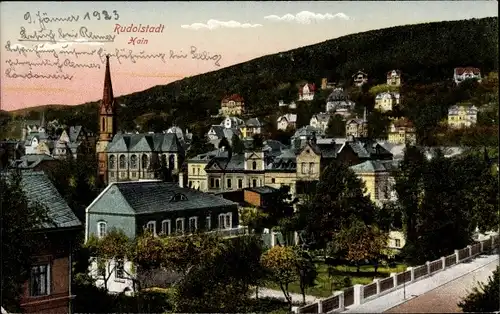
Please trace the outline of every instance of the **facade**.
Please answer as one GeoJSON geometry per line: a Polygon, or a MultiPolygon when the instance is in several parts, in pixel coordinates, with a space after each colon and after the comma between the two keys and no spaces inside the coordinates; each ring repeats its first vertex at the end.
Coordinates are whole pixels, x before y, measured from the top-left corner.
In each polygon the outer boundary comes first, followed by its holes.
{"type": "Polygon", "coordinates": [[[220,141],[224,138],[226,138],[227,139],[230,144],[234,135],[238,136],[241,140],[242,136],[241,130],[238,126],[238,128],[226,128],[225,126],[219,125],[213,125],[209,130],[207,134],[207,136],[210,142],[211,143],[216,147],[218,146],[220,141]]]}
{"type": "Polygon", "coordinates": [[[322,90],[331,89],[335,88],[336,84],[332,82],[329,82],[327,78],[322,78],[321,84],[321,88],[322,90]]]}
{"type": "Polygon", "coordinates": [[[258,119],[260,118],[249,118],[243,125],[240,129],[242,134],[243,139],[248,138],[252,138],[254,135],[263,133],[262,132],[263,127],[263,123],[258,119]]]}
{"type": "MultiPolygon", "coordinates": [[[[152,181],[124,182],[116,182],[109,184],[105,190],[86,208],[86,223],[85,236],[86,242],[91,236],[102,237],[114,228],[122,230],[131,240],[142,234],[145,229],[156,235],[180,235],[192,233],[198,230],[209,231],[226,231],[238,229],[238,215],[237,204],[223,198],[187,188],[181,188],[176,184],[154,180],[152,181]]],[[[133,291],[132,279],[135,274],[131,271],[132,265],[131,261],[115,260],[108,263],[116,263],[119,267],[108,267],[113,273],[104,275],[111,275],[108,284],[108,291],[118,293],[125,291],[133,291]]],[[[103,285],[102,275],[95,283],[99,286],[103,285]]],[[[97,272],[97,266],[94,262],[90,271],[97,272]]]]}
{"type": "Polygon", "coordinates": [[[77,159],[77,155],[80,153],[87,153],[91,152],[91,148],[96,144],[94,134],[81,126],[72,126],[68,129],[63,131],[59,138],[55,143],[54,148],[52,155],[56,158],[61,159],[59,158],[71,157],[77,159]]]}
{"type": "Polygon", "coordinates": [[[387,73],[387,85],[392,86],[401,86],[401,71],[399,70],[392,70],[388,72],[387,73]]]}
{"type": "Polygon", "coordinates": [[[335,114],[339,114],[343,116],[349,115],[355,106],[354,102],[350,101],[348,97],[342,88],[335,88],[330,94],[327,99],[326,108],[326,112],[331,112],[335,114]]]}
{"type": "Polygon", "coordinates": [[[101,182],[108,183],[108,163],[106,150],[108,145],[113,139],[116,133],[116,129],[117,125],[116,120],[116,106],[112,86],[109,62],[109,56],[106,56],[106,66],[104,84],[103,93],[103,97],[100,104],[99,113],[99,134],[96,146],[96,152],[98,160],[98,177],[101,182]]]}
{"type": "Polygon", "coordinates": [[[54,147],[54,139],[48,133],[43,130],[40,132],[31,132],[26,136],[24,144],[25,154],[42,154],[40,153],[51,155],[54,147]]]}
{"type": "Polygon", "coordinates": [[[364,118],[362,119],[356,118],[352,119],[350,119],[346,121],[346,137],[350,137],[363,138],[368,137],[368,123],[366,119],[364,118]]]}
{"type": "Polygon", "coordinates": [[[387,91],[389,92],[385,92],[377,94],[375,98],[375,104],[374,108],[382,112],[385,112],[394,110],[394,107],[399,105],[400,103],[400,94],[396,92],[391,92],[387,91]]]}
{"type": "Polygon", "coordinates": [[[310,120],[310,126],[311,126],[318,129],[323,133],[325,132],[328,127],[328,123],[332,115],[328,113],[320,113],[312,116],[310,120]]]}
{"type": "Polygon", "coordinates": [[[361,71],[357,71],[352,77],[354,86],[355,86],[359,87],[368,82],[368,74],[365,73],[361,71]]]}
{"type": "Polygon", "coordinates": [[[107,172],[108,182],[131,181],[155,178],[155,171],[159,170],[161,166],[165,167],[174,174],[178,173],[181,165],[184,159],[185,154],[183,146],[175,133],[158,133],[124,134],[120,133],[115,135],[106,148],[107,172]]]}
{"type": "Polygon", "coordinates": [[[455,129],[467,127],[471,127],[473,125],[477,123],[477,117],[478,109],[474,106],[455,105],[450,107],[448,111],[448,126],[455,129]]]}
{"type": "Polygon", "coordinates": [[[395,183],[392,172],[397,168],[397,163],[392,160],[369,160],[350,167],[362,181],[365,185],[366,189],[366,193],[370,198],[370,200],[376,204],[380,204],[387,201],[392,201],[396,199],[396,194],[394,190],[394,185],[395,183]]]}
{"type": "Polygon", "coordinates": [[[239,116],[243,114],[245,110],[244,98],[237,94],[233,94],[233,95],[224,98],[221,102],[221,108],[219,112],[220,115],[227,116],[235,116],[233,115],[239,116]]]}
{"type": "Polygon", "coordinates": [[[414,145],[416,142],[416,131],[411,121],[405,118],[402,118],[391,122],[388,132],[388,142],[395,144],[404,144],[408,143],[414,145]]]}
{"type": "Polygon", "coordinates": [[[398,251],[402,249],[405,245],[406,243],[406,239],[404,233],[404,232],[396,230],[392,230],[389,232],[388,247],[389,249],[393,249],[398,251]]]}
{"type": "Polygon", "coordinates": [[[21,180],[23,190],[28,200],[28,204],[37,203],[47,208],[49,218],[52,222],[43,223],[40,229],[30,231],[37,234],[42,239],[33,257],[34,261],[31,270],[29,279],[23,286],[23,291],[21,297],[21,307],[24,313],[72,313],[72,301],[75,296],[71,292],[72,276],[71,272],[72,262],[72,247],[76,242],[77,235],[82,229],[82,225],[63,198],[46,175],[40,171],[23,171],[21,180]]]}
{"type": "Polygon", "coordinates": [[[477,82],[481,82],[481,73],[479,69],[474,67],[459,67],[454,69],[454,74],[453,78],[456,84],[459,84],[465,80],[470,79],[475,79],[479,81],[477,82]]]}
{"type": "Polygon", "coordinates": [[[293,101],[290,103],[288,104],[283,102],[285,101],[281,100],[280,100],[278,104],[279,108],[298,109],[297,108],[297,106],[295,102],[293,101]]]}
{"type": "Polygon", "coordinates": [[[297,116],[298,115],[294,114],[289,113],[278,117],[277,122],[277,129],[280,130],[286,130],[289,128],[296,128],[297,116]]]}
{"type": "Polygon", "coordinates": [[[298,98],[299,101],[311,101],[315,98],[314,97],[316,90],[316,86],[314,83],[312,84],[307,83],[307,84],[302,85],[299,87],[298,98]]]}

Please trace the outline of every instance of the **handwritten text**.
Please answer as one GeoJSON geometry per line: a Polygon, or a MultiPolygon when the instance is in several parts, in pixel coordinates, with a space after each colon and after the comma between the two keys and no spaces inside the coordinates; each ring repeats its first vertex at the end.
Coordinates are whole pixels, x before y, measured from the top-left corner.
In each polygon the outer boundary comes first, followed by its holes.
{"type": "MultiPolygon", "coordinates": [[[[38,24],[41,30],[47,30],[47,24],[54,23],[69,22],[67,23],[75,22],[79,22],[80,18],[80,15],[70,15],[66,17],[50,17],[46,12],[42,13],[39,10],[34,16],[29,12],[24,13],[24,20],[31,24],[38,24]]],[[[92,15],[88,12],[84,15],[83,20],[91,20],[91,16],[96,20],[100,21],[102,17],[105,20],[109,20],[113,19],[118,21],[120,16],[117,11],[118,10],[113,10],[111,14],[104,10],[102,11],[93,11],[92,15]]]]}
{"type": "Polygon", "coordinates": [[[36,31],[28,32],[25,27],[21,27],[19,33],[20,37],[17,41],[26,42],[47,42],[52,43],[73,41],[82,41],[82,40],[90,42],[114,42],[116,35],[104,35],[95,33],[89,30],[87,27],[83,26],[77,31],[65,32],[60,28],[56,31],[50,30],[36,31]]]}

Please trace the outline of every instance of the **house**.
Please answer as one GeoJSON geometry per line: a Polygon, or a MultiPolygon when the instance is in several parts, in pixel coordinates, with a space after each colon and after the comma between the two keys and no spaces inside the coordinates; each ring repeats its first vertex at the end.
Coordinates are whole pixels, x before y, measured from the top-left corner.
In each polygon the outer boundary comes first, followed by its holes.
{"type": "MultiPolygon", "coordinates": [[[[71,289],[72,275],[71,268],[73,247],[76,243],[78,234],[83,230],[82,225],[64,199],[59,193],[46,174],[40,171],[21,171],[21,178],[22,188],[30,205],[36,203],[46,208],[50,222],[44,222],[38,229],[25,232],[34,232],[40,241],[32,257],[33,263],[31,268],[29,280],[25,282],[20,298],[21,308],[24,313],[72,313],[72,301],[75,297],[71,289]]],[[[1,174],[9,181],[10,172],[5,172],[1,174]]]]}
{"type": "Polygon", "coordinates": [[[221,102],[221,108],[219,112],[220,115],[226,116],[230,116],[237,115],[239,116],[243,114],[245,110],[245,106],[243,97],[237,94],[233,94],[233,95],[223,98],[221,102]]]}
{"type": "Polygon", "coordinates": [[[262,133],[263,123],[258,119],[260,118],[249,118],[240,128],[242,135],[243,138],[250,138],[257,134],[261,134],[262,133]]]}
{"type": "Polygon", "coordinates": [[[400,103],[400,94],[397,92],[391,92],[387,91],[387,92],[380,93],[376,95],[375,100],[375,104],[374,108],[380,111],[381,112],[385,112],[394,110],[394,107],[399,105],[400,103]]]}
{"type": "Polygon", "coordinates": [[[226,128],[225,126],[219,125],[212,125],[207,134],[207,136],[210,142],[211,143],[216,147],[219,145],[220,141],[224,138],[226,138],[230,144],[234,135],[238,136],[241,140],[242,136],[241,130],[238,126],[238,128],[226,128]]]}
{"type": "Polygon", "coordinates": [[[366,193],[374,203],[379,205],[387,201],[396,200],[396,194],[394,190],[394,184],[395,184],[393,172],[397,169],[397,161],[389,160],[368,160],[364,162],[350,167],[361,180],[364,184],[366,188],[366,193]]]}
{"type": "Polygon", "coordinates": [[[50,155],[52,154],[52,150],[54,147],[54,140],[50,135],[43,130],[40,132],[32,132],[27,135],[25,139],[24,145],[25,149],[25,154],[35,154],[44,153],[50,155]]]}
{"type": "MultiPolygon", "coordinates": [[[[224,198],[187,188],[183,188],[174,183],[162,182],[158,180],[150,181],[122,182],[112,182],[101,193],[86,209],[86,221],[85,238],[86,242],[92,235],[100,238],[113,229],[121,229],[128,238],[134,239],[146,230],[155,235],[179,235],[192,233],[198,230],[224,232],[238,229],[238,211],[237,204],[224,198]]],[[[126,290],[133,291],[133,266],[130,261],[116,260],[111,274],[107,273],[109,269],[104,269],[105,275],[109,275],[108,288],[110,292],[120,293],[126,290]]],[[[103,285],[102,276],[96,282],[97,287],[103,285]]],[[[98,270],[95,261],[91,268],[92,273],[98,270]]]]}
{"type": "Polygon", "coordinates": [[[281,149],[277,155],[266,165],[265,178],[265,185],[278,189],[283,186],[288,186],[290,189],[290,193],[295,197],[296,185],[296,150],[292,149],[281,149]]]}
{"type": "Polygon", "coordinates": [[[239,128],[243,126],[244,125],[244,121],[241,119],[237,117],[231,116],[226,116],[224,120],[219,124],[224,127],[229,129],[232,128],[239,128]]]}
{"type": "Polygon", "coordinates": [[[350,136],[358,138],[367,137],[368,137],[368,122],[366,119],[366,108],[365,111],[365,115],[363,119],[356,118],[347,120],[346,123],[346,137],[350,137],[350,136]]]}
{"type": "Polygon", "coordinates": [[[283,102],[285,101],[281,100],[280,100],[278,104],[279,108],[286,108],[293,109],[297,109],[297,106],[295,102],[293,101],[290,103],[288,104],[283,102]]]}
{"type": "Polygon", "coordinates": [[[401,71],[399,70],[392,70],[388,72],[387,73],[387,85],[392,86],[400,86],[401,84],[401,71]]]}
{"type": "Polygon", "coordinates": [[[244,197],[244,202],[259,208],[265,208],[269,203],[272,199],[272,196],[278,192],[278,189],[268,186],[264,186],[260,187],[255,187],[247,188],[243,189],[244,197]]]}
{"type": "Polygon", "coordinates": [[[388,248],[394,250],[399,251],[405,246],[406,242],[406,238],[404,232],[397,230],[391,230],[390,232],[389,230],[388,248]]]}
{"type": "Polygon", "coordinates": [[[298,95],[298,100],[301,101],[311,101],[315,98],[314,97],[316,91],[316,87],[314,83],[312,84],[307,83],[307,84],[300,85],[298,95]]]}
{"type": "Polygon", "coordinates": [[[402,118],[391,122],[389,127],[388,134],[388,142],[395,144],[404,144],[408,143],[412,145],[416,144],[416,131],[413,125],[413,123],[406,118],[402,118]]]}
{"type": "Polygon", "coordinates": [[[454,69],[454,74],[453,78],[456,84],[459,84],[465,80],[470,79],[475,79],[479,82],[481,82],[481,73],[479,69],[474,67],[459,67],[454,69]]]}
{"type": "Polygon", "coordinates": [[[330,94],[327,99],[326,108],[326,112],[331,112],[335,114],[339,114],[345,117],[346,116],[350,115],[351,111],[353,110],[355,106],[354,102],[350,101],[348,97],[342,88],[335,88],[330,94]]]}
{"type": "Polygon", "coordinates": [[[332,82],[329,82],[327,78],[322,78],[321,84],[321,88],[322,90],[331,89],[335,88],[336,84],[332,82]]]}
{"type": "Polygon", "coordinates": [[[278,117],[277,122],[277,128],[278,130],[282,130],[284,131],[290,128],[294,129],[296,126],[297,118],[297,114],[293,114],[289,113],[278,117]]]}
{"type": "Polygon", "coordinates": [[[54,144],[54,149],[52,153],[54,157],[59,159],[63,158],[70,157],[77,159],[77,155],[80,153],[89,153],[96,144],[96,139],[93,133],[87,130],[81,126],[72,126],[68,129],[63,131],[62,133],[54,144]]]}
{"type": "Polygon", "coordinates": [[[472,125],[476,124],[477,120],[477,116],[478,110],[475,106],[465,105],[455,105],[450,107],[448,111],[448,126],[455,129],[467,127],[471,127],[472,125]]]}
{"type": "Polygon", "coordinates": [[[24,120],[23,123],[22,134],[21,134],[23,142],[26,138],[29,134],[34,133],[45,133],[46,131],[45,112],[42,112],[39,120],[24,120]]]}
{"type": "Polygon", "coordinates": [[[151,179],[155,177],[155,171],[164,166],[174,173],[178,173],[180,167],[183,162],[185,154],[183,146],[177,137],[175,133],[149,133],[129,134],[117,133],[108,145],[106,151],[108,164],[107,169],[109,182],[126,181],[133,181],[143,179],[151,179]]]}
{"type": "Polygon", "coordinates": [[[15,168],[25,170],[44,171],[48,171],[53,169],[59,166],[60,161],[53,157],[49,155],[45,154],[28,154],[30,155],[25,155],[16,160],[12,161],[9,168],[15,168]]]}
{"type": "Polygon", "coordinates": [[[318,129],[323,133],[325,132],[328,127],[329,120],[332,115],[333,114],[325,113],[320,113],[312,116],[310,120],[310,126],[311,126],[318,129]]]}
{"type": "Polygon", "coordinates": [[[213,151],[197,155],[187,161],[188,167],[187,175],[188,177],[188,187],[199,190],[204,192],[208,191],[207,174],[205,171],[205,168],[212,158],[216,157],[219,152],[219,149],[213,151]]]}
{"type": "Polygon", "coordinates": [[[361,71],[359,71],[352,75],[353,82],[355,86],[359,87],[368,82],[368,75],[365,73],[361,71]]]}

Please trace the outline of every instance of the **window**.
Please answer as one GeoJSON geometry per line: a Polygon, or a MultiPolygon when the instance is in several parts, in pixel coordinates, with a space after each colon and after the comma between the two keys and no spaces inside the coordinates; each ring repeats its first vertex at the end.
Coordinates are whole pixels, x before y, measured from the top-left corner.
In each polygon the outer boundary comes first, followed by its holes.
{"type": "Polygon", "coordinates": [[[253,161],[252,164],[252,169],[255,170],[257,169],[257,165],[256,161],[253,161]]]}
{"type": "Polygon", "coordinates": [[[231,179],[227,179],[227,187],[229,190],[232,186],[232,180],[231,179]]]}
{"type": "Polygon", "coordinates": [[[304,163],[301,163],[301,170],[302,174],[306,174],[307,172],[307,167],[306,163],[302,162],[304,163]]]}
{"type": "Polygon", "coordinates": [[[114,169],[115,167],[116,162],[115,157],[114,155],[110,155],[109,160],[109,168],[114,169]]]}
{"type": "Polygon", "coordinates": [[[147,169],[149,165],[149,163],[148,156],[145,154],[143,154],[141,159],[142,167],[143,169],[147,169]]]}
{"type": "Polygon", "coordinates": [[[145,229],[149,232],[150,232],[154,235],[156,235],[156,222],[154,221],[149,221],[146,225],[145,229]]]}
{"type": "Polygon", "coordinates": [[[169,157],[169,163],[168,168],[170,169],[172,169],[176,168],[175,165],[175,155],[173,154],[172,153],[169,157]]]}
{"type": "Polygon", "coordinates": [[[130,159],[131,167],[132,168],[137,168],[138,164],[137,166],[137,155],[132,155],[130,159]]]}
{"type": "Polygon", "coordinates": [[[171,221],[169,220],[165,220],[163,221],[162,222],[162,227],[161,231],[163,235],[170,235],[171,233],[171,221]]]}
{"type": "Polygon", "coordinates": [[[255,179],[252,180],[252,185],[253,187],[257,187],[257,180],[255,179]]]}
{"type": "Polygon", "coordinates": [[[101,129],[103,133],[104,133],[106,129],[105,124],[105,117],[102,117],[101,124],[101,129]]]}
{"type": "Polygon", "coordinates": [[[119,160],[119,165],[120,169],[125,169],[126,167],[126,159],[125,155],[120,155],[119,160]]]}
{"type": "Polygon", "coordinates": [[[232,227],[232,215],[231,213],[227,213],[225,216],[226,224],[225,222],[225,227],[229,229],[232,227]]]}
{"type": "Polygon", "coordinates": [[[193,182],[191,181],[188,182],[188,187],[191,188],[192,188],[193,184],[193,182]]]}
{"type": "Polygon", "coordinates": [[[309,170],[311,174],[314,174],[314,163],[310,162],[312,163],[309,163],[309,170]]]}
{"type": "Polygon", "coordinates": [[[207,216],[206,217],[206,222],[205,220],[206,226],[206,230],[210,230],[211,228],[211,216],[209,215],[207,216]]]}
{"type": "Polygon", "coordinates": [[[184,231],[184,218],[177,218],[176,221],[176,232],[181,233],[185,232],[184,231]]]}
{"type": "Polygon", "coordinates": [[[212,178],[210,180],[210,186],[211,188],[215,188],[215,180],[216,179],[212,178]]]}
{"type": "Polygon", "coordinates": [[[200,175],[200,168],[197,168],[197,175],[200,175]]]}
{"type": "Polygon", "coordinates": [[[220,179],[216,179],[215,182],[215,187],[218,188],[220,187],[220,179]]]}
{"type": "Polygon", "coordinates": [[[275,178],[272,178],[271,180],[271,184],[272,182],[274,185],[275,181],[275,178]]]}
{"type": "Polygon", "coordinates": [[[401,243],[400,239],[395,239],[395,247],[401,247],[401,243]]]}
{"type": "Polygon", "coordinates": [[[190,233],[194,233],[197,229],[197,222],[198,218],[196,217],[190,217],[189,220],[189,229],[190,233]]]}
{"type": "Polygon", "coordinates": [[[195,173],[195,168],[193,166],[192,171],[193,176],[195,173]]]}
{"type": "Polygon", "coordinates": [[[225,214],[220,214],[219,217],[219,229],[230,229],[232,226],[232,213],[227,213],[225,214]]]}
{"type": "Polygon", "coordinates": [[[241,189],[243,188],[243,179],[238,179],[238,188],[241,189]]]}
{"type": "Polygon", "coordinates": [[[125,275],[124,266],[124,260],[122,259],[117,259],[115,262],[115,278],[118,279],[124,279],[125,275]]]}
{"type": "Polygon", "coordinates": [[[30,296],[42,296],[50,294],[50,267],[48,263],[44,265],[39,265],[31,267],[30,280],[30,296]]]}
{"type": "Polygon", "coordinates": [[[161,165],[163,166],[167,166],[167,159],[166,155],[161,155],[160,162],[161,165]]]}
{"type": "Polygon", "coordinates": [[[102,238],[106,235],[107,229],[107,227],[106,222],[98,222],[97,226],[97,230],[98,238],[102,238]]]}

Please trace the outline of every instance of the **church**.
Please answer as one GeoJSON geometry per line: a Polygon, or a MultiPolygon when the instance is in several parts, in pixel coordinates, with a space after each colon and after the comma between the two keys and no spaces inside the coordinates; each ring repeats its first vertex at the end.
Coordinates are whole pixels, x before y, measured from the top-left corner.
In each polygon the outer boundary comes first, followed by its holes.
{"type": "Polygon", "coordinates": [[[178,175],[185,158],[185,147],[175,132],[155,133],[123,133],[117,131],[116,103],[113,94],[109,61],[109,56],[107,56],[105,73],[103,97],[99,109],[99,134],[96,146],[96,152],[98,160],[98,178],[105,184],[122,181],[134,181],[145,179],[166,178],[161,175],[167,172],[169,181],[178,175]]]}

